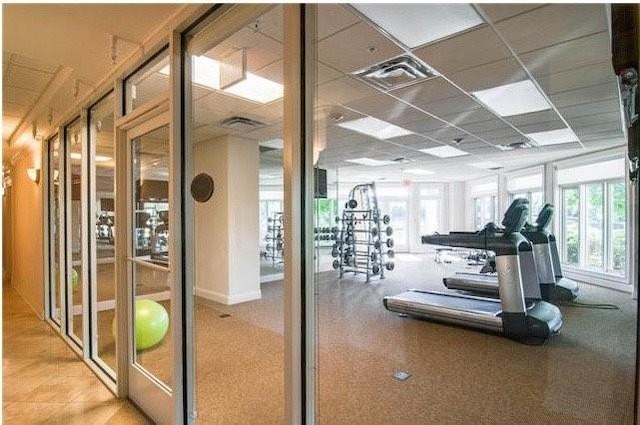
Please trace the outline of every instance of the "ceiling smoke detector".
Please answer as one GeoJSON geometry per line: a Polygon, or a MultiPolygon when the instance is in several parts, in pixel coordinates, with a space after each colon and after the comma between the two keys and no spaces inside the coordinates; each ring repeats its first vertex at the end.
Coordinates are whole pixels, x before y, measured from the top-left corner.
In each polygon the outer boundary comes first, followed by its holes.
{"type": "Polygon", "coordinates": [[[455,138],[452,140],[452,144],[458,146],[456,145],[460,145],[464,139],[459,137],[460,138],[455,138]]]}
{"type": "Polygon", "coordinates": [[[496,146],[501,150],[506,151],[518,149],[524,149],[531,148],[532,146],[529,142],[525,141],[518,141],[520,142],[515,142],[507,144],[503,144],[496,146]]]}
{"type": "Polygon", "coordinates": [[[373,84],[385,90],[390,90],[406,86],[413,83],[435,77],[437,73],[419,60],[409,55],[403,55],[371,67],[367,69],[355,72],[353,75],[373,84]]]}
{"type": "Polygon", "coordinates": [[[226,128],[238,131],[248,131],[263,127],[267,124],[248,118],[239,116],[234,116],[223,120],[220,124],[220,126],[226,128]]]}

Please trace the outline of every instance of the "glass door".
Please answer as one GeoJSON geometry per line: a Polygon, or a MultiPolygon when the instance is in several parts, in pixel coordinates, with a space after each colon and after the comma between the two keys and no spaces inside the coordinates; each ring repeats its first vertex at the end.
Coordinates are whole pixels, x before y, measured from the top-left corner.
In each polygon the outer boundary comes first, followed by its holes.
{"type": "Polygon", "coordinates": [[[127,131],[128,183],[127,187],[128,239],[127,263],[129,282],[129,306],[128,328],[130,333],[129,374],[129,396],[157,422],[169,421],[173,416],[174,370],[173,317],[174,297],[169,249],[170,233],[169,213],[171,208],[170,193],[171,183],[169,113],[163,113],[127,131]]]}
{"type": "Polygon", "coordinates": [[[61,212],[61,198],[62,192],[60,184],[63,176],[61,172],[62,166],[61,144],[58,135],[48,141],[48,195],[49,249],[49,280],[48,285],[49,307],[48,316],[59,328],[61,324],[61,309],[62,281],[60,272],[63,266],[63,258],[61,246],[62,217],[61,212]]]}

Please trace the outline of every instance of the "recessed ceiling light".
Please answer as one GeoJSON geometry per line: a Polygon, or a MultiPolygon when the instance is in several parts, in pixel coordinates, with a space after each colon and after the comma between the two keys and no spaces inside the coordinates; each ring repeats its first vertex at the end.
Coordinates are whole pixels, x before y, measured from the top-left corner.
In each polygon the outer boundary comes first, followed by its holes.
{"type": "Polygon", "coordinates": [[[405,170],[405,173],[417,175],[429,175],[434,174],[434,172],[429,170],[421,169],[407,169],[409,170],[405,170]]]}
{"type": "Polygon", "coordinates": [[[481,162],[468,163],[467,165],[477,168],[489,170],[494,169],[502,168],[502,166],[501,165],[491,161],[479,161],[481,162]]]}
{"type": "Polygon", "coordinates": [[[577,142],[578,138],[574,132],[569,128],[540,132],[525,135],[532,140],[540,145],[551,145],[568,143],[577,142]]]}
{"type": "Polygon", "coordinates": [[[394,162],[393,161],[385,160],[379,160],[363,157],[361,158],[349,159],[345,161],[347,162],[369,166],[381,166],[394,164],[394,162]]]}
{"type": "Polygon", "coordinates": [[[419,150],[430,155],[436,156],[442,158],[455,157],[459,156],[468,155],[468,153],[466,152],[451,146],[442,146],[438,147],[431,148],[419,150]]]}
{"type": "MultiPolygon", "coordinates": [[[[253,101],[260,103],[268,103],[283,97],[283,85],[251,73],[247,72],[245,78],[230,86],[225,88],[223,92],[228,93],[253,101]]],[[[215,90],[220,90],[220,63],[213,59],[203,56],[195,56],[193,60],[193,82],[198,85],[215,90]]],[[[169,75],[169,66],[167,65],[158,72],[164,75],[169,75]]]]}
{"type": "Polygon", "coordinates": [[[352,6],[408,47],[413,48],[457,33],[485,23],[480,16],[470,4],[371,4],[359,3],[352,6]]]}
{"type": "Polygon", "coordinates": [[[551,109],[551,106],[531,80],[524,80],[522,81],[475,92],[471,92],[477,99],[501,116],[505,117],[551,109]]]}
{"type": "Polygon", "coordinates": [[[366,117],[343,122],[337,124],[338,126],[380,139],[388,139],[413,134],[411,131],[379,119],[372,117],[366,117]]]}

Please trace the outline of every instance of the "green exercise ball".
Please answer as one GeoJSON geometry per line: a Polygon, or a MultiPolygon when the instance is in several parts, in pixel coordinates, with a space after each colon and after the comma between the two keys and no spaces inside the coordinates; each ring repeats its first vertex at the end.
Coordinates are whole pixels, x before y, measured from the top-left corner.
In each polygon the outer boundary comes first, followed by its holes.
{"type": "MultiPolygon", "coordinates": [[[[161,342],[166,335],[169,325],[169,316],[165,308],[160,304],[152,300],[142,299],[135,302],[135,328],[136,350],[143,350],[154,346],[161,342]]],[[[117,332],[116,317],[113,318],[112,325],[112,333],[115,339],[117,332]]]]}
{"type": "Polygon", "coordinates": [[[79,275],[76,269],[74,268],[72,268],[72,273],[71,271],[72,277],[72,287],[74,290],[77,289],[78,286],[80,282],[79,281],[79,275]]]}

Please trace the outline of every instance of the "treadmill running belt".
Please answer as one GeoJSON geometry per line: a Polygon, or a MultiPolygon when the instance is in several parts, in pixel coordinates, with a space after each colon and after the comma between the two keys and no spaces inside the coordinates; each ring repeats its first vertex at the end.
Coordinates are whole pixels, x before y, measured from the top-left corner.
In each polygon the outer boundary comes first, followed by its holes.
{"type": "Polygon", "coordinates": [[[419,304],[469,312],[485,315],[498,316],[502,311],[500,301],[478,297],[462,296],[454,294],[443,293],[411,290],[392,297],[395,303],[419,304]]]}

